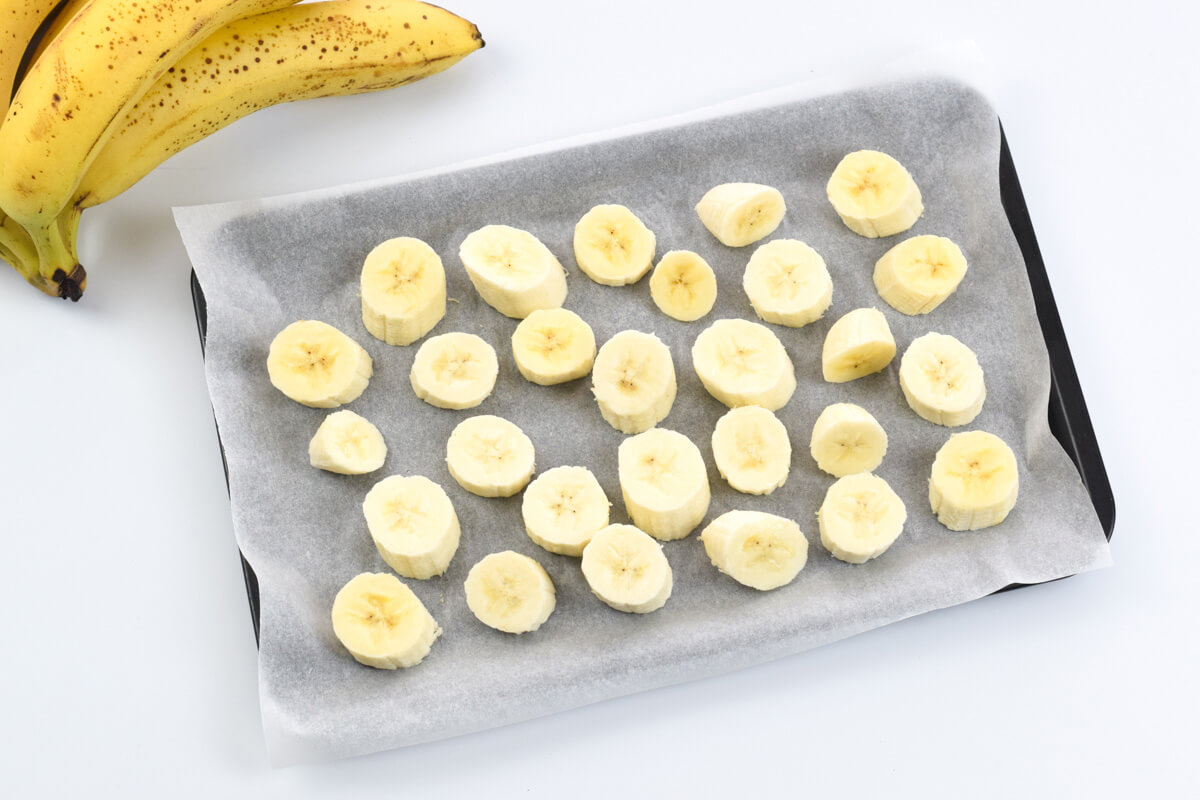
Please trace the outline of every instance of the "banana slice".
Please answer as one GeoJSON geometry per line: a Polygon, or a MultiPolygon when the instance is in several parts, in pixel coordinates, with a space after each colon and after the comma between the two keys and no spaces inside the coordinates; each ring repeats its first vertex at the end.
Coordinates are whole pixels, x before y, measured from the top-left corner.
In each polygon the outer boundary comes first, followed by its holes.
{"type": "Polygon", "coordinates": [[[712,437],[714,459],[721,475],[735,490],[745,493],[759,495],[769,494],[784,484],[790,470],[791,446],[787,431],[782,422],[770,411],[758,406],[743,406],[729,411],[717,421],[712,437]]]}
{"type": "Polygon", "coordinates": [[[543,472],[526,488],[522,502],[522,514],[527,534],[537,544],[547,551],[558,554],[579,557],[594,534],[609,524],[610,503],[604,491],[591,471],[584,467],[560,466],[543,472]]]}
{"type": "Polygon", "coordinates": [[[842,383],[884,370],[895,356],[896,345],[886,319],[881,312],[873,308],[860,308],[849,312],[840,318],[832,325],[825,338],[822,354],[823,377],[827,382],[842,383]]]}
{"type": "Polygon", "coordinates": [[[464,584],[467,605],[479,621],[490,627],[507,633],[520,634],[536,631],[548,618],[556,606],[555,586],[544,568],[530,557],[511,551],[504,551],[487,555],[471,568],[464,584]]]}
{"type": "Polygon", "coordinates": [[[566,273],[558,260],[538,238],[526,231],[503,225],[488,225],[469,234],[460,246],[459,255],[473,285],[484,301],[501,313],[512,318],[523,319],[535,310],[561,307],[567,295],[566,273]]]}
{"type": "Polygon", "coordinates": [[[425,341],[417,351],[410,373],[410,382],[418,398],[436,407],[459,410],[475,407],[490,395],[494,387],[499,369],[496,353],[489,343],[478,336],[462,332],[453,332],[433,337],[425,341]]]}
{"type": "Polygon", "coordinates": [[[929,495],[932,510],[943,525],[954,531],[976,530],[999,524],[1004,520],[1015,505],[1018,495],[1019,474],[1015,454],[1003,440],[993,434],[981,431],[972,431],[953,435],[939,450],[932,466],[929,495]]]}
{"type": "Polygon", "coordinates": [[[443,574],[457,550],[461,536],[460,524],[450,499],[439,485],[422,476],[397,476],[386,478],[376,483],[364,498],[363,513],[373,540],[381,557],[391,568],[404,577],[422,580],[443,574]]]}
{"type": "Polygon", "coordinates": [[[651,276],[649,284],[652,300],[663,313],[679,321],[690,322],[701,318],[710,312],[717,298],[717,286],[715,274],[706,261],[696,253],[689,251],[670,251],[662,257],[651,276]]]}
{"type": "Polygon", "coordinates": [[[333,408],[357,399],[365,389],[372,374],[372,361],[368,353],[351,338],[332,326],[320,321],[302,320],[289,324],[273,338],[269,349],[267,365],[270,382],[280,391],[293,400],[309,407],[333,408]]]}
{"type": "Polygon", "coordinates": [[[536,309],[517,325],[512,337],[512,348],[514,360],[521,375],[531,382],[544,386],[562,383],[582,377],[590,372],[596,355],[596,344],[593,330],[583,319],[569,309],[536,309]]]}
{"type": "Polygon", "coordinates": [[[401,237],[387,240],[375,247],[365,258],[360,280],[360,287],[363,323],[370,334],[391,345],[408,345],[425,335],[442,319],[446,310],[446,281],[442,260],[429,245],[417,238],[401,237]]]}
{"type": "Polygon", "coordinates": [[[887,550],[901,534],[906,518],[906,509],[903,502],[883,479],[870,473],[859,473],[840,478],[829,488],[818,512],[819,525],[822,543],[834,557],[849,563],[860,564],[877,557],[887,550]]]}
{"type": "Polygon", "coordinates": [[[697,214],[707,229],[723,244],[730,247],[741,247],[762,239],[774,232],[784,218],[786,206],[783,196],[777,189],[766,185],[751,183],[729,183],[716,186],[707,192],[696,207],[697,214]]]}
{"type": "Polygon", "coordinates": [[[973,351],[954,337],[937,333],[928,333],[912,341],[901,358],[899,373],[900,385],[908,405],[925,420],[948,427],[967,425],[979,415],[986,397],[983,371],[973,351]]]}
{"type": "Polygon", "coordinates": [[[711,500],[706,467],[699,449],[684,434],[661,428],[654,428],[623,440],[618,449],[618,476],[626,509],[633,522],[641,529],[660,540],[673,540],[685,537],[703,520],[711,500]]]}
{"type": "Polygon", "coordinates": [[[776,589],[791,582],[806,565],[808,553],[808,542],[795,521],[763,512],[734,510],[719,516],[705,528],[700,537],[711,561],[718,570],[744,585],[762,591],[776,589]]]}
{"type": "Polygon", "coordinates": [[[517,425],[505,419],[490,415],[481,415],[465,419],[455,427],[447,442],[446,460],[449,471],[456,481],[469,492],[484,497],[511,497],[527,485],[534,471],[535,455],[532,442],[517,425]]]}
{"type": "Polygon", "coordinates": [[[584,577],[592,591],[602,602],[619,611],[631,613],[648,613],[663,607],[671,594],[673,578],[671,568],[660,544],[638,528],[630,525],[613,524],[597,532],[583,551],[581,565],[584,577]]]}
{"type": "Polygon", "coordinates": [[[677,386],[673,362],[669,348],[653,334],[627,330],[618,333],[601,346],[593,367],[593,392],[603,417],[611,426],[624,433],[639,433],[649,429],[668,415],[675,400],[677,386]]]}
{"type": "Polygon", "coordinates": [[[873,279],[880,297],[897,311],[909,315],[927,314],[937,307],[957,289],[968,269],[968,264],[960,248],[949,238],[930,235],[921,235],[909,238],[890,249],[876,263],[873,279]]]}
{"type": "Polygon", "coordinates": [[[801,327],[821,318],[832,302],[833,284],[827,267],[821,256],[804,242],[790,239],[778,239],[765,244],[756,249],[749,260],[743,278],[743,287],[758,317],[766,322],[792,327],[801,327]]]}
{"type": "Polygon", "coordinates": [[[378,428],[361,416],[349,410],[341,410],[329,414],[319,427],[309,446],[310,464],[314,467],[339,474],[354,475],[366,474],[383,467],[388,449],[378,428]]]}
{"type": "Polygon", "coordinates": [[[883,428],[871,414],[858,405],[847,403],[838,403],[827,406],[820,415],[814,425],[810,442],[810,452],[820,469],[836,477],[872,471],[880,465],[888,447],[888,438],[883,428]]]}
{"type": "Polygon", "coordinates": [[[906,231],[912,227],[923,212],[921,193],[909,172],[890,155],[870,150],[861,150],[846,155],[836,167],[827,185],[827,197],[842,220],[853,232],[868,238],[886,237],[906,231]]]}
{"type": "Polygon", "coordinates": [[[574,233],[574,251],[577,265],[590,279],[602,285],[618,286],[636,283],[650,270],[656,246],[655,234],[629,209],[621,205],[596,205],[584,215],[576,225],[574,233]]]}
{"type": "Polygon", "coordinates": [[[361,573],[347,582],[335,596],[331,613],[334,635],[359,663],[382,669],[408,668],[420,663],[429,653],[433,643],[442,632],[434,619],[409,587],[392,575],[384,573],[361,573]]]}
{"type": "Polygon", "coordinates": [[[760,324],[741,319],[722,319],[714,322],[697,337],[692,349],[693,366],[706,390],[715,398],[731,408],[749,405],[758,405],[772,411],[779,409],[789,401],[796,387],[794,367],[781,342],[771,330],[760,324]]]}

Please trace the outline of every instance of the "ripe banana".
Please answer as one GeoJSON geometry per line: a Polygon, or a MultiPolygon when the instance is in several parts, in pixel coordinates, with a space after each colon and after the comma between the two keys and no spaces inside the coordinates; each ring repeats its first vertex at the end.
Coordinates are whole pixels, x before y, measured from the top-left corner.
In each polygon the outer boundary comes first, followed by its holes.
{"type": "Polygon", "coordinates": [[[495,350],[479,336],[462,332],[453,332],[428,338],[419,348],[410,371],[410,382],[417,397],[436,407],[459,410],[477,406],[492,393],[498,374],[499,366],[495,350]]]}
{"type": "Polygon", "coordinates": [[[626,206],[608,204],[595,206],[582,217],[575,227],[573,245],[577,265],[592,280],[603,285],[618,286],[636,283],[649,271],[656,247],[656,235],[626,206]]]}
{"type": "Polygon", "coordinates": [[[590,326],[574,312],[564,308],[535,310],[519,323],[513,333],[511,342],[514,361],[521,375],[531,382],[545,386],[559,384],[585,376],[591,371],[596,355],[595,336],[590,326]]]}
{"type": "Polygon", "coordinates": [[[382,669],[408,668],[420,663],[429,653],[433,643],[443,632],[411,589],[392,575],[384,573],[362,573],[345,584],[335,597],[331,613],[333,630],[336,637],[359,663],[382,669]]]}
{"type": "Polygon", "coordinates": [[[663,607],[671,594],[673,579],[672,570],[660,544],[633,525],[613,524],[596,533],[583,551],[581,562],[582,572],[591,590],[602,602],[619,611],[630,613],[649,613],[663,607]]]}
{"type": "Polygon", "coordinates": [[[870,238],[885,237],[904,232],[913,226],[924,210],[920,190],[910,174],[895,158],[877,151],[863,150],[847,154],[836,167],[827,184],[827,197],[846,226],[859,235],[870,238]]]}
{"type": "Polygon", "coordinates": [[[818,512],[819,525],[822,543],[834,557],[851,564],[860,564],[877,557],[887,550],[901,534],[907,515],[903,502],[883,479],[871,473],[858,473],[840,478],[829,488],[818,512]]]}
{"type": "Polygon", "coordinates": [[[840,477],[861,472],[871,472],[879,466],[887,451],[888,439],[885,431],[875,418],[860,406],[848,403],[838,403],[827,406],[822,412],[814,425],[810,441],[810,453],[820,469],[836,477],[840,477]]]}
{"type": "Polygon", "coordinates": [[[377,427],[361,416],[349,410],[341,410],[329,414],[319,427],[309,446],[310,464],[314,467],[339,474],[354,475],[366,474],[381,468],[386,460],[387,448],[382,435],[377,427]]]}
{"type": "Polygon", "coordinates": [[[358,343],[334,327],[321,321],[301,320],[290,324],[274,337],[269,349],[267,365],[270,382],[286,396],[306,406],[322,408],[330,408],[351,402],[360,396],[368,384],[373,369],[371,357],[358,343]]]}
{"type": "Polygon", "coordinates": [[[547,551],[558,554],[579,557],[594,534],[609,524],[610,503],[604,491],[591,471],[584,467],[561,466],[545,471],[527,486],[522,499],[522,514],[526,532],[533,541],[547,551]]]}
{"type": "Polygon", "coordinates": [[[465,419],[457,425],[449,437],[446,448],[446,461],[449,472],[465,490],[483,497],[510,497],[524,488],[532,476],[535,465],[535,454],[532,442],[517,425],[503,418],[491,415],[480,415],[465,419]]]}
{"type": "Polygon", "coordinates": [[[722,319],[713,323],[698,336],[692,347],[693,366],[706,390],[715,398],[731,408],[748,405],[759,405],[771,411],[781,408],[789,401],[796,387],[794,367],[781,342],[771,330],[760,324],[741,319],[722,319]]]}
{"type": "Polygon", "coordinates": [[[469,234],[460,246],[459,255],[473,285],[484,301],[503,314],[516,319],[524,319],[534,310],[561,307],[567,294],[566,273],[558,260],[548,248],[530,232],[504,225],[488,225],[469,234]]]}
{"type": "Polygon", "coordinates": [[[782,194],[773,187],[751,183],[729,183],[716,186],[707,192],[695,208],[702,223],[722,244],[731,247],[741,247],[762,239],[774,232],[781,222],[786,212],[786,205],[782,194]]]}
{"type": "Polygon", "coordinates": [[[808,542],[795,521],[763,512],[734,510],[721,515],[708,525],[700,535],[707,554],[715,567],[743,585],[762,591],[776,589],[793,581],[807,562],[808,542]]]}
{"type": "Polygon", "coordinates": [[[710,312],[717,298],[717,284],[715,274],[706,261],[693,251],[676,251],[666,252],[655,268],[649,283],[652,300],[663,313],[679,321],[690,322],[701,318],[710,312]]]}
{"type": "Polygon", "coordinates": [[[900,385],[908,405],[925,420],[948,427],[960,426],[970,423],[981,411],[986,395],[983,371],[974,352],[954,337],[937,333],[928,333],[912,341],[902,357],[899,372],[900,385]]]}
{"type": "Polygon", "coordinates": [[[661,428],[654,428],[623,440],[618,449],[618,476],[626,510],[633,521],[639,528],[660,540],[673,540],[685,537],[701,522],[707,512],[711,496],[706,467],[699,449],[684,434],[661,428]]]}
{"type": "Polygon", "coordinates": [[[827,333],[822,350],[822,362],[823,376],[826,381],[837,383],[847,382],[885,369],[895,356],[896,345],[886,319],[881,312],[873,308],[860,308],[849,312],[835,322],[827,333]]]}
{"type": "Polygon", "coordinates": [[[555,588],[552,580],[543,567],[530,557],[511,551],[504,551],[487,555],[471,568],[464,584],[467,605],[479,621],[492,628],[507,633],[520,634],[535,631],[548,619],[556,606],[555,588]]]}
{"type": "Polygon", "coordinates": [[[446,280],[442,261],[435,251],[420,239],[400,237],[387,240],[372,249],[365,259],[360,280],[361,307],[363,324],[371,335],[391,345],[408,345],[425,335],[442,319],[446,309],[446,280]]]}
{"type": "Polygon", "coordinates": [[[425,477],[394,475],[377,482],[364,498],[362,509],[372,538],[381,557],[391,568],[404,577],[423,580],[442,574],[457,551],[461,536],[460,524],[454,508],[442,487],[425,477]]]}
{"type": "Polygon", "coordinates": [[[894,309],[908,315],[926,314],[936,308],[956,290],[967,271],[968,264],[960,248],[948,238],[928,234],[909,238],[890,249],[876,263],[873,280],[880,297],[894,309]]]}
{"type": "Polygon", "coordinates": [[[791,445],[785,425],[771,412],[759,406],[742,406],[728,411],[716,423],[711,441],[715,463],[722,477],[736,490],[744,493],[762,495],[769,494],[784,484],[790,471],[791,445]]]}
{"type": "Polygon", "coordinates": [[[758,317],[766,322],[792,327],[801,327],[819,319],[832,303],[833,284],[827,267],[821,256],[808,245],[798,240],[778,239],[765,244],[756,249],[749,260],[743,278],[743,287],[758,317]]]}
{"type": "Polygon", "coordinates": [[[1005,519],[1016,503],[1019,487],[1019,476],[1016,458],[1011,448],[999,437],[983,431],[973,431],[952,435],[939,450],[933,463],[930,481],[930,504],[939,521],[953,531],[977,530],[999,524],[1005,519]]]}
{"type": "Polygon", "coordinates": [[[601,346],[593,367],[593,392],[603,418],[616,429],[624,433],[638,433],[648,430],[668,415],[675,400],[677,385],[670,349],[655,335],[630,330],[619,332],[601,346]]]}
{"type": "Polygon", "coordinates": [[[18,80],[18,71],[28,48],[35,45],[35,36],[44,21],[58,6],[60,0],[0,0],[0,110],[7,111],[18,80]]]}

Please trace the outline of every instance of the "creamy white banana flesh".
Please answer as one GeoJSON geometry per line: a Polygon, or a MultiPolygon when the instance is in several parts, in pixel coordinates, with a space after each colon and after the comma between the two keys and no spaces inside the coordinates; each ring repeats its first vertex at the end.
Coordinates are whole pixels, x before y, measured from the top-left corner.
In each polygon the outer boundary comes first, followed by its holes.
{"type": "Polygon", "coordinates": [[[858,473],[840,478],[829,488],[818,512],[818,518],[822,544],[836,558],[851,564],[864,563],[884,553],[902,533],[907,514],[903,502],[884,479],[869,473],[858,473]]]}
{"type": "Polygon", "coordinates": [[[716,423],[711,441],[715,463],[722,477],[737,491],[757,495],[769,494],[784,484],[789,474],[792,450],[788,433],[783,423],[770,411],[759,406],[744,406],[729,410],[716,423]]]}
{"type": "Polygon", "coordinates": [[[591,280],[603,285],[618,286],[636,283],[650,270],[657,242],[654,233],[627,207],[614,203],[594,206],[576,223],[573,242],[576,263],[591,280]]]}
{"type": "Polygon", "coordinates": [[[1015,506],[1019,491],[1019,475],[1016,457],[1012,450],[999,436],[983,431],[972,431],[953,435],[939,450],[932,466],[929,492],[931,508],[941,523],[951,530],[960,531],[978,530],[1001,523],[1015,506]]]}
{"type": "Polygon", "coordinates": [[[323,322],[311,320],[301,320],[288,325],[273,338],[269,349],[267,364],[270,383],[289,398],[309,407],[332,408],[351,402],[359,397],[367,386],[373,370],[371,357],[357,342],[336,328],[323,322]]]}
{"type": "Polygon", "coordinates": [[[465,419],[457,425],[449,437],[446,448],[446,464],[453,478],[467,491],[483,497],[508,497],[514,495],[527,485],[535,469],[535,455],[533,443],[519,427],[510,421],[494,415],[480,415],[465,419]]]}
{"type": "Polygon", "coordinates": [[[564,308],[535,310],[518,324],[512,336],[512,352],[518,370],[525,379],[540,385],[555,385],[582,377],[590,373],[597,351],[595,338],[591,327],[574,312],[564,308]]]}
{"type": "Polygon", "coordinates": [[[952,336],[931,332],[913,340],[901,358],[899,380],[902,391],[909,406],[923,419],[943,426],[952,427],[968,424],[976,418],[982,409],[986,396],[986,390],[983,372],[974,351],[952,336]]]}
{"type": "Polygon", "coordinates": [[[909,172],[894,158],[884,153],[870,150],[862,150],[847,154],[836,167],[827,184],[827,197],[846,226],[859,235],[870,238],[885,237],[906,231],[914,225],[924,211],[920,190],[909,172]]]}
{"type": "Polygon", "coordinates": [[[535,310],[561,307],[567,295],[566,273],[558,260],[538,238],[528,231],[504,225],[488,225],[469,234],[460,246],[459,255],[473,285],[483,300],[504,315],[522,320],[535,310]]]}
{"type": "Polygon", "coordinates": [[[372,538],[381,557],[387,565],[404,577],[422,580],[443,574],[458,549],[461,536],[460,524],[450,499],[439,485],[423,476],[402,476],[396,475],[381,480],[368,492],[363,502],[363,512],[372,538]]]}
{"type": "Polygon", "coordinates": [[[707,512],[711,496],[706,467],[699,449],[684,434],[661,428],[654,428],[626,439],[618,447],[618,476],[627,513],[639,528],[660,540],[673,540],[685,537],[702,521],[707,512]]]}
{"type": "Polygon", "coordinates": [[[756,404],[774,412],[788,403],[796,387],[794,367],[780,340],[771,330],[760,324],[741,319],[722,319],[714,322],[697,337],[692,348],[693,366],[705,389],[715,398],[730,408],[756,404]]]}
{"type": "Polygon", "coordinates": [[[394,576],[386,573],[363,573],[349,580],[336,595],[331,609],[331,620],[335,636],[357,661],[365,665],[383,669],[409,668],[419,663],[429,654],[433,643],[442,632],[433,617],[412,591],[394,576]]]}
{"type": "Polygon", "coordinates": [[[492,393],[499,371],[498,361],[494,348],[479,336],[462,332],[453,332],[429,338],[418,349],[410,371],[410,382],[417,397],[436,407],[458,410],[476,407],[492,393]]]}
{"type": "Polygon", "coordinates": [[[714,187],[707,192],[695,208],[702,223],[722,244],[731,247],[742,247],[766,237],[776,230],[786,214],[786,205],[782,194],[774,187],[753,183],[726,183],[714,187]]]}
{"type": "Polygon", "coordinates": [[[619,332],[601,346],[592,368],[593,392],[603,418],[614,428],[624,433],[638,433],[648,430],[668,415],[675,400],[677,388],[675,372],[670,350],[656,335],[630,330],[619,332]]]}
{"type": "Polygon", "coordinates": [[[808,542],[795,521],[763,512],[736,510],[720,515],[703,530],[700,538],[711,561],[718,570],[744,585],[762,591],[775,589],[792,582],[807,563],[808,542]]]}
{"type": "Polygon", "coordinates": [[[522,515],[526,531],[531,540],[547,551],[562,555],[579,557],[594,534],[609,524],[610,501],[592,472],[585,467],[561,466],[545,471],[528,485],[522,499],[522,515]]]}
{"type": "Polygon", "coordinates": [[[613,524],[597,532],[582,552],[581,567],[584,577],[592,591],[602,602],[619,611],[630,613],[649,613],[662,607],[670,596],[673,584],[672,570],[660,544],[636,526],[613,524]]]}
{"type": "Polygon", "coordinates": [[[464,584],[464,590],[468,606],[479,621],[488,626],[505,633],[520,634],[536,631],[549,617],[556,607],[555,586],[545,569],[534,559],[511,550],[487,555],[471,568],[464,584]]]}
{"type": "Polygon", "coordinates": [[[391,345],[407,346],[431,331],[446,313],[446,280],[442,260],[429,245],[417,238],[399,237],[379,243],[365,258],[360,278],[360,288],[363,324],[371,335],[391,345]]]}
{"type": "Polygon", "coordinates": [[[758,317],[765,322],[792,327],[802,327],[821,318],[832,302],[833,283],[823,257],[804,242],[790,239],[777,239],[758,247],[749,260],[743,278],[743,287],[758,317]]]}
{"type": "Polygon", "coordinates": [[[936,308],[957,290],[968,269],[967,261],[960,248],[949,238],[930,235],[918,235],[910,238],[894,246],[877,261],[872,279],[881,298],[896,310],[908,315],[926,314],[936,308]]]}
{"type": "Polygon", "coordinates": [[[810,453],[820,469],[836,477],[875,470],[881,463],[887,451],[888,443],[887,434],[875,418],[867,411],[858,405],[847,403],[838,403],[827,406],[822,412],[814,425],[810,441],[810,453]]]}
{"type": "Polygon", "coordinates": [[[381,468],[386,460],[387,448],[382,435],[376,426],[361,416],[349,410],[341,410],[330,413],[319,427],[310,443],[309,450],[310,463],[313,467],[335,473],[350,475],[366,474],[381,468]]]}
{"type": "Polygon", "coordinates": [[[883,370],[891,363],[896,351],[896,344],[885,316],[876,308],[861,308],[850,311],[835,322],[827,333],[822,349],[822,367],[824,379],[829,382],[839,383],[851,381],[883,370]]]}
{"type": "Polygon", "coordinates": [[[663,255],[650,278],[651,298],[657,307],[666,315],[683,322],[690,322],[701,318],[711,311],[717,296],[717,284],[715,274],[707,262],[699,255],[691,251],[673,250],[663,255]]]}

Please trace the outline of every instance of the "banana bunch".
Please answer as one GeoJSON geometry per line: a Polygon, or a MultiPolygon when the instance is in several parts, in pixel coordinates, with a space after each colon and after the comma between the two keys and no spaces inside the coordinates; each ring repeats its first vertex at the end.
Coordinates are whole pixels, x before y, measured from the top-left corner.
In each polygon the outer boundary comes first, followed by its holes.
{"type": "Polygon", "coordinates": [[[413,0],[327,0],[299,5],[293,0],[0,0],[0,96],[4,113],[0,133],[0,255],[42,292],[77,301],[86,287],[86,274],[77,257],[76,238],[82,212],[123,192],[172,155],[255,110],[282,102],[390,88],[440,72],[484,45],[476,26],[446,10],[413,0]]]}

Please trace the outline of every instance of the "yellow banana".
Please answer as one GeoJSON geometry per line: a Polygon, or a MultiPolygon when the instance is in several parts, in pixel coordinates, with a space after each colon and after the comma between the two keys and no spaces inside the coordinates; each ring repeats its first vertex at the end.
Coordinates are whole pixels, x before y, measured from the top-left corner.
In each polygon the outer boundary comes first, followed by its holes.
{"type": "Polygon", "coordinates": [[[0,108],[7,110],[17,81],[17,76],[23,57],[42,23],[58,5],[59,0],[0,0],[0,108]]]}
{"type": "Polygon", "coordinates": [[[36,44],[28,65],[32,66],[41,56],[58,35],[74,17],[78,12],[91,2],[91,0],[62,0],[46,27],[44,32],[36,44]]]}

